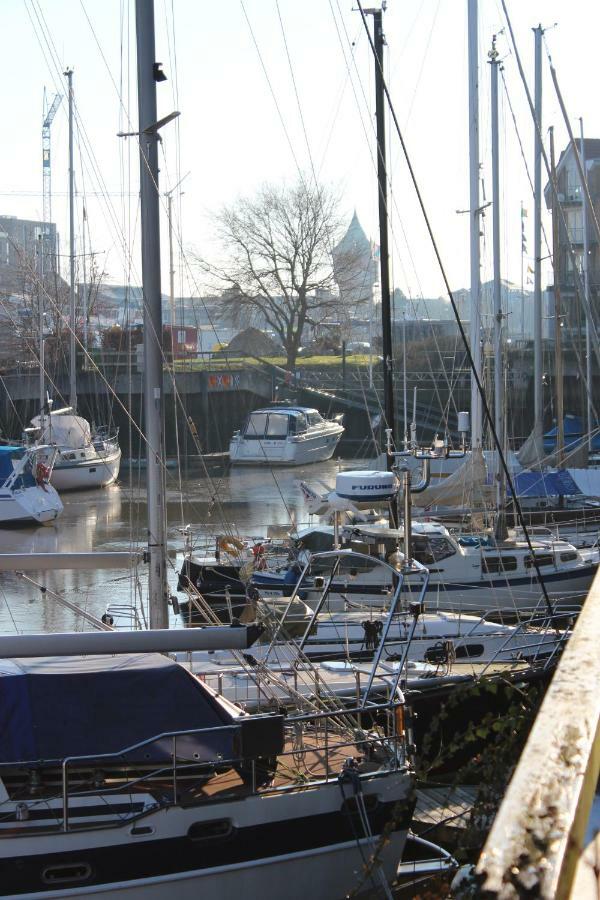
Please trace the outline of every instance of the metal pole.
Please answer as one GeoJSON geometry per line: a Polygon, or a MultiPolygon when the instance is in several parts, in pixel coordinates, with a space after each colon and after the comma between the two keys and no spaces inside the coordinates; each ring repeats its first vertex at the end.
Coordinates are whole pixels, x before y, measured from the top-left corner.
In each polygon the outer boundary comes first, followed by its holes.
{"type": "Polygon", "coordinates": [[[171,334],[171,341],[172,363],[174,362],[175,356],[174,350],[175,348],[175,337],[174,333],[175,323],[175,273],[174,264],[173,241],[172,212],[172,192],[167,192],[168,212],[168,225],[169,247],[169,278],[171,334]]]}
{"type": "MultiPolygon", "coordinates": [[[[395,431],[392,336],[391,327],[391,309],[389,271],[388,225],[385,115],[383,77],[384,51],[385,38],[383,33],[382,10],[372,11],[374,26],[376,107],[376,120],[378,155],[379,228],[380,250],[380,270],[383,368],[385,425],[391,432],[393,440],[395,431]]],[[[387,469],[391,470],[394,458],[388,453],[387,458],[387,469]]]]}
{"type": "Polygon", "coordinates": [[[84,358],[84,367],[87,366],[88,336],[89,299],[87,293],[86,245],[85,232],[87,218],[85,200],[83,204],[82,227],[82,305],[83,327],[83,344],[85,353],[84,358]]]}
{"type": "MultiPolygon", "coordinates": [[[[591,309],[589,274],[589,247],[588,214],[586,195],[586,185],[582,182],[582,215],[583,237],[583,262],[584,290],[586,299],[585,330],[586,362],[586,422],[588,438],[588,449],[591,453],[592,445],[593,414],[592,405],[592,356],[590,322],[589,315],[587,311],[591,309]]],[[[587,179],[586,161],[583,124],[584,119],[580,118],[580,153],[582,169],[585,178],[587,179]]]]}
{"type": "Polygon", "coordinates": [[[168,626],[163,463],[164,458],[163,410],[162,324],[158,171],[158,134],[152,127],[157,122],[156,101],[154,15],[153,0],[136,0],[136,24],[140,165],[142,272],[144,311],[144,402],[147,468],[148,538],[149,566],[149,619],[151,628],[164,628],[168,626]]]}
{"type": "Polygon", "coordinates": [[[404,440],[404,450],[408,450],[408,421],[407,398],[407,376],[406,353],[406,312],[404,312],[403,317],[402,339],[403,353],[403,418],[404,440]]]}
{"type": "MultiPolygon", "coordinates": [[[[557,463],[559,467],[563,464],[564,454],[564,417],[562,347],[560,278],[560,240],[558,204],[556,200],[556,192],[554,192],[552,207],[552,225],[553,247],[552,252],[553,260],[553,280],[555,331],[555,382],[557,421],[557,463]]],[[[549,130],[550,137],[551,180],[557,185],[556,176],[554,138],[554,130],[552,126],[549,130]]]]}
{"type": "MultiPolygon", "coordinates": [[[[479,180],[480,176],[479,143],[478,59],[478,0],[468,0],[468,49],[469,71],[469,109],[470,215],[470,335],[471,353],[476,371],[482,380],[482,370],[480,288],[480,204],[479,180]]],[[[471,442],[473,448],[482,446],[482,403],[476,381],[472,375],[471,380],[471,442]]]]}
{"type": "Polygon", "coordinates": [[[525,341],[525,305],[524,282],[525,243],[524,242],[524,210],[523,203],[521,200],[520,208],[521,218],[520,216],[521,238],[521,318],[521,339],[525,341]]]}
{"type": "Polygon", "coordinates": [[[45,421],[44,413],[45,403],[45,359],[44,336],[44,233],[43,231],[38,241],[39,247],[39,266],[40,280],[38,288],[38,316],[39,338],[39,392],[41,433],[43,438],[44,423],[45,421]]]}
{"type": "MultiPolygon", "coordinates": [[[[500,198],[499,153],[498,90],[498,71],[500,64],[496,47],[496,36],[494,35],[489,55],[491,74],[491,116],[493,216],[493,298],[494,320],[494,424],[497,437],[504,450],[505,438],[504,405],[504,390],[502,358],[502,325],[503,321],[501,287],[500,250],[500,198]]],[[[495,474],[496,482],[496,505],[498,513],[496,532],[497,539],[506,539],[504,511],[506,493],[503,469],[500,460],[500,447],[495,450],[496,458],[495,474]]]]}
{"type": "Polygon", "coordinates": [[[543,27],[539,25],[534,29],[535,41],[535,96],[534,100],[536,124],[534,144],[534,434],[541,436],[543,427],[542,344],[542,304],[541,281],[541,250],[542,228],[541,220],[542,198],[542,160],[541,137],[542,113],[542,45],[543,27]]]}
{"type": "Polygon", "coordinates": [[[404,529],[404,549],[405,565],[410,565],[412,558],[412,508],[411,485],[411,470],[407,468],[403,473],[404,529]]]}
{"type": "Polygon", "coordinates": [[[75,232],[74,209],[74,174],[73,151],[73,87],[72,83],[73,69],[67,69],[64,73],[67,79],[68,87],[68,121],[69,143],[69,263],[70,267],[69,340],[70,351],[69,356],[70,365],[69,370],[69,403],[75,412],[77,406],[76,367],[76,343],[75,339],[76,317],[75,286],[75,232]]]}

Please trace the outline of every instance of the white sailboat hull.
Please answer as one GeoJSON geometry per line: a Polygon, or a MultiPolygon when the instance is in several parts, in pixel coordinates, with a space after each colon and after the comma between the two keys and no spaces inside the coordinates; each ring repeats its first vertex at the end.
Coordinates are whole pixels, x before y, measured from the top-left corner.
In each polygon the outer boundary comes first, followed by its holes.
{"type": "Polygon", "coordinates": [[[86,452],[84,457],[77,458],[79,451],[74,451],[68,454],[60,454],[55,463],[51,476],[51,483],[58,491],[65,491],[104,487],[114,483],[118,477],[121,459],[121,451],[118,447],[115,451],[99,454],[86,452]],[[74,455],[76,459],[68,459],[64,457],[74,455]]]}
{"type": "MultiPolygon", "coordinates": [[[[425,595],[426,608],[467,613],[485,613],[498,610],[511,611],[538,610],[542,615],[546,610],[542,591],[534,572],[529,574],[501,575],[442,581],[430,577],[425,595]]],[[[597,560],[590,560],[587,564],[566,568],[561,571],[544,572],[544,580],[549,599],[558,611],[576,611],[589,590],[597,569],[597,560]]],[[[381,609],[387,606],[391,592],[389,583],[374,578],[361,583],[357,581],[333,581],[328,596],[329,610],[350,610],[354,607],[372,607],[381,609]]],[[[280,597],[285,586],[281,576],[263,572],[254,574],[253,580],[263,597],[280,597]]],[[[319,601],[321,591],[308,585],[306,590],[301,589],[300,595],[310,607],[319,601]]],[[[411,593],[408,582],[403,589],[403,596],[411,593]]]]}
{"type": "Polygon", "coordinates": [[[35,523],[44,524],[53,522],[63,511],[63,505],[57,492],[51,485],[36,485],[14,490],[0,489],[0,526],[5,525],[35,523]]]}

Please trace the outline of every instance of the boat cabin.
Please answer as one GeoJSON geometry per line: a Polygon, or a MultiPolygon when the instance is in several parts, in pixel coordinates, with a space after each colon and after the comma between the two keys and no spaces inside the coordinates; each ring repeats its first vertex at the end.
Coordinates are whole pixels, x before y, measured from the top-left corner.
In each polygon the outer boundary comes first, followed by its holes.
{"type": "Polygon", "coordinates": [[[317,409],[301,407],[275,407],[256,410],[252,412],[242,427],[240,434],[247,440],[259,439],[264,440],[284,440],[289,436],[295,436],[305,434],[311,430],[325,425],[325,421],[317,409]]]}

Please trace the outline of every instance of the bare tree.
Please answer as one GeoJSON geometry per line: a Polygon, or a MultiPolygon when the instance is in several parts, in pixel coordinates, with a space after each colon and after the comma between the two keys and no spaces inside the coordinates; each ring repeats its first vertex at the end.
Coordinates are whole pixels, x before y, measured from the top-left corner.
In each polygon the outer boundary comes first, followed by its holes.
{"type": "Polygon", "coordinates": [[[335,317],[339,310],[339,301],[332,292],[334,287],[332,253],[341,229],[338,197],[327,188],[309,183],[301,178],[291,187],[266,184],[252,198],[240,198],[235,205],[222,208],[215,216],[216,231],[224,253],[224,263],[217,265],[198,260],[205,272],[218,279],[223,290],[222,298],[223,310],[235,323],[254,324],[269,328],[277,335],[286,353],[288,369],[294,367],[305,326],[318,324],[327,318],[335,317]]]}

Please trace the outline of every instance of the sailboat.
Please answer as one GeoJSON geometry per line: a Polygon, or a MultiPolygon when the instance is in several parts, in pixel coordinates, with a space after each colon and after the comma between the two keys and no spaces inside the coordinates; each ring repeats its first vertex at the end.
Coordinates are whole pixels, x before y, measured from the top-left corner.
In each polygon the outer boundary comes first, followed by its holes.
{"type": "Polygon", "coordinates": [[[118,441],[118,429],[101,426],[91,431],[90,423],[77,413],[75,266],[73,134],[73,102],[72,70],[68,69],[65,73],[68,83],[69,117],[69,209],[70,231],[70,304],[69,323],[70,345],[70,406],[55,410],[51,399],[44,395],[43,329],[40,325],[40,375],[41,385],[40,412],[25,430],[24,437],[30,446],[38,445],[38,461],[47,466],[52,455],[51,482],[57,490],[72,490],[107,486],[117,480],[120,468],[121,452],[118,441]]]}
{"type": "Polygon", "coordinates": [[[49,412],[35,417],[25,432],[26,439],[30,442],[29,446],[37,448],[38,460],[48,466],[51,454],[54,459],[50,482],[58,491],[65,491],[108,486],[117,480],[120,468],[121,452],[118,441],[118,430],[111,431],[108,427],[97,428],[92,435],[89,421],[74,413],[71,406],[52,411],[50,402],[49,412]]]}
{"type": "Polygon", "coordinates": [[[53,455],[51,448],[42,448],[48,451],[48,466],[40,462],[38,456],[38,449],[32,450],[17,446],[1,445],[0,450],[0,526],[19,524],[48,524],[56,520],[63,511],[63,505],[57,492],[49,482],[52,467],[53,455]]]}
{"type": "Polygon", "coordinates": [[[147,440],[149,607],[151,630],[117,633],[103,622],[98,632],[0,637],[0,678],[4,727],[0,739],[0,861],[3,896],[160,898],[170,893],[179,898],[218,900],[241,891],[251,900],[269,896],[322,900],[388,885],[400,860],[414,806],[414,779],[406,752],[399,668],[383,698],[366,693],[354,707],[341,706],[335,697],[298,698],[297,709],[284,717],[276,708],[250,716],[210,689],[180,664],[156,654],[224,649],[247,651],[261,632],[259,624],[168,630],[164,490],[163,486],[162,367],[160,352],[160,277],[156,84],[153,0],[136,0],[140,138],[142,249],[145,327],[145,432],[147,440]]]}

